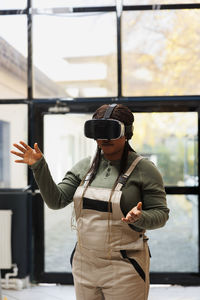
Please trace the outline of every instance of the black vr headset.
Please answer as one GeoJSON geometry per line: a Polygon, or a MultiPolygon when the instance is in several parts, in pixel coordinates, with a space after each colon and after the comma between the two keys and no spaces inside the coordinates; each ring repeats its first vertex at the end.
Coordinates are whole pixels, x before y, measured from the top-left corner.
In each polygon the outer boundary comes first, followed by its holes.
{"type": "Polygon", "coordinates": [[[110,118],[111,115],[117,104],[111,104],[107,109],[102,119],[94,119],[86,121],[84,127],[84,133],[86,137],[91,138],[97,140],[97,139],[106,140],[114,140],[120,138],[120,137],[125,135],[125,125],[121,122],[117,120],[110,118]]]}

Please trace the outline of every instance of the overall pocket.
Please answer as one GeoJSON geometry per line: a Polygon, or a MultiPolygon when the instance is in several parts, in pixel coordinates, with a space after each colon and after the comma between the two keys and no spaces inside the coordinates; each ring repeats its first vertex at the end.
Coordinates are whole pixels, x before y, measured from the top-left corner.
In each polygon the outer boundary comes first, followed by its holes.
{"type": "Polygon", "coordinates": [[[70,258],[70,262],[72,268],[73,259],[76,249],[77,243],[76,243],[74,248],[72,252],[70,258]]]}
{"type": "Polygon", "coordinates": [[[131,258],[127,256],[127,251],[125,250],[120,250],[121,254],[123,258],[128,260],[132,265],[139,275],[144,281],[145,283],[146,278],[144,270],[142,268],[134,258],[131,258]]]}

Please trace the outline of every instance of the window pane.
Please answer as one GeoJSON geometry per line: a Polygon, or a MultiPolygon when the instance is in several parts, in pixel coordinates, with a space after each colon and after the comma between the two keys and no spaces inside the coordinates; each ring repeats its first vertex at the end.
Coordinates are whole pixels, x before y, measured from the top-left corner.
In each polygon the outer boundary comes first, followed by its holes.
{"type": "Polygon", "coordinates": [[[26,16],[18,15],[20,16],[1,16],[0,19],[0,92],[0,99],[10,99],[27,98],[27,25],[27,21],[26,16]]]}
{"type": "MultiPolygon", "coordinates": [[[[196,134],[197,130],[197,113],[135,113],[135,131],[132,143],[135,150],[145,156],[150,158],[159,168],[163,176],[166,185],[197,185],[197,171],[194,171],[197,164],[197,157],[195,148],[197,148],[196,134]]],[[[89,139],[83,137],[83,125],[86,120],[91,118],[91,115],[83,114],[69,114],[65,115],[46,115],[44,118],[44,152],[55,182],[61,181],[67,171],[79,160],[94,153],[96,148],[96,143],[89,139]],[[55,165],[55,152],[57,160],[55,165]]],[[[59,211],[52,211],[45,206],[45,270],[49,272],[54,271],[71,272],[71,268],[69,262],[70,255],[75,244],[76,238],[76,232],[71,229],[71,219],[73,207],[69,206],[59,211]],[[61,254],[60,249],[63,249],[61,254]]],[[[193,255],[193,264],[182,266],[180,262],[172,266],[167,265],[166,270],[171,271],[172,267],[179,271],[190,268],[196,272],[197,264],[196,265],[197,255],[197,234],[195,231],[197,227],[197,215],[195,214],[197,202],[196,196],[180,196],[168,196],[168,203],[171,210],[170,219],[165,228],[154,231],[149,231],[150,243],[152,254],[155,259],[151,264],[154,272],[157,261],[157,253],[165,244],[162,245],[155,250],[160,230],[165,230],[169,235],[175,226],[174,232],[171,236],[170,245],[171,245],[177,231],[184,230],[184,243],[188,238],[194,239],[189,247],[193,255]],[[182,213],[185,209],[187,213],[182,213]],[[151,234],[157,234],[155,237],[151,234]],[[189,234],[190,229],[192,233],[189,234]],[[188,226],[187,230],[184,229],[188,226]]],[[[165,258],[163,264],[158,264],[162,271],[165,271],[165,265],[168,263],[165,258]]],[[[177,237],[178,242],[182,234],[177,237]]],[[[179,249],[177,244],[177,254],[179,249]]]]}
{"type": "MultiPolygon", "coordinates": [[[[94,153],[96,148],[96,143],[92,140],[85,138],[83,134],[83,127],[85,120],[86,120],[92,117],[88,115],[69,114],[65,115],[46,115],[44,118],[44,151],[45,157],[49,165],[50,170],[54,179],[57,183],[62,180],[65,174],[77,161],[94,153]],[[55,153],[56,155],[56,165],[55,162],[55,153]]],[[[45,204],[45,272],[71,272],[70,260],[70,256],[76,242],[76,230],[73,230],[71,225],[73,206],[70,205],[63,209],[57,211],[49,209],[45,204]]]]}
{"type": "Polygon", "coordinates": [[[170,217],[165,227],[147,232],[147,236],[149,237],[149,242],[150,250],[152,255],[151,260],[151,266],[150,270],[153,272],[198,272],[198,199],[196,195],[168,195],[167,198],[168,202],[168,206],[170,209],[170,217]]]}
{"type": "Polygon", "coordinates": [[[14,0],[16,1],[10,0],[1,0],[0,3],[0,10],[9,9],[23,9],[25,8],[27,4],[27,0],[14,0]]]}
{"type": "Polygon", "coordinates": [[[200,17],[200,9],[195,10],[174,10],[168,11],[164,10],[146,11],[135,11],[123,12],[122,32],[123,40],[122,48],[123,50],[122,60],[123,72],[123,96],[150,96],[179,95],[199,95],[200,89],[198,80],[200,71],[199,55],[200,49],[199,21],[200,17]]]}
{"type": "Polygon", "coordinates": [[[75,0],[42,0],[44,1],[38,0],[33,0],[33,7],[41,8],[58,7],[85,7],[92,6],[90,7],[99,6],[106,6],[115,5],[115,0],[75,0]]]}
{"type": "Polygon", "coordinates": [[[93,15],[89,14],[81,15],[46,16],[34,16],[33,25],[34,23],[33,40],[33,61],[35,66],[34,73],[34,98],[57,97],[65,97],[69,98],[80,97],[90,97],[113,96],[117,96],[117,86],[116,31],[116,17],[115,13],[102,13],[93,15]]]}
{"type": "Polygon", "coordinates": [[[187,113],[134,113],[135,118],[134,127],[134,135],[132,139],[133,146],[136,151],[153,161],[158,167],[163,177],[165,185],[178,186],[194,186],[198,185],[198,160],[197,151],[198,147],[197,138],[198,118],[196,112],[189,112],[187,113]]]}
{"type": "Polygon", "coordinates": [[[14,163],[15,157],[9,152],[13,148],[12,144],[17,143],[21,140],[27,141],[27,106],[23,104],[16,105],[0,105],[0,188],[23,188],[27,186],[27,167],[22,164],[18,164],[14,163]]]}

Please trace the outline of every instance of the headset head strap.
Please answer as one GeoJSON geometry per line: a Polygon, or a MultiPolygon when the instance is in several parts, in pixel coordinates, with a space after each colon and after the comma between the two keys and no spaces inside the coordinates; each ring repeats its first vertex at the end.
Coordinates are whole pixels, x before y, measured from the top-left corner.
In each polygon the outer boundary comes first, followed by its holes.
{"type": "Polygon", "coordinates": [[[103,119],[109,119],[110,118],[113,111],[117,105],[118,104],[111,104],[111,106],[110,104],[104,114],[103,119]]]}

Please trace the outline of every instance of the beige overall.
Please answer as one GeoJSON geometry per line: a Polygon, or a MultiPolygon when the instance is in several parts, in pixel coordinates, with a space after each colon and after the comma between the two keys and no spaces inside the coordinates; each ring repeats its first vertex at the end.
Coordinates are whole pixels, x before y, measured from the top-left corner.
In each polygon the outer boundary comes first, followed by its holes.
{"type": "MultiPolygon", "coordinates": [[[[112,190],[88,186],[83,196],[84,186],[79,186],[74,196],[74,203],[76,216],[78,240],[73,260],[72,267],[77,300],[121,300],[125,299],[132,300],[146,300],[148,296],[149,282],[149,252],[147,243],[147,239],[143,232],[134,231],[129,225],[120,220],[124,216],[120,208],[121,189],[123,185],[118,183],[112,195],[110,209],[108,206],[112,190]]],[[[128,178],[141,157],[137,157],[123,177],[128,178]]]]}

